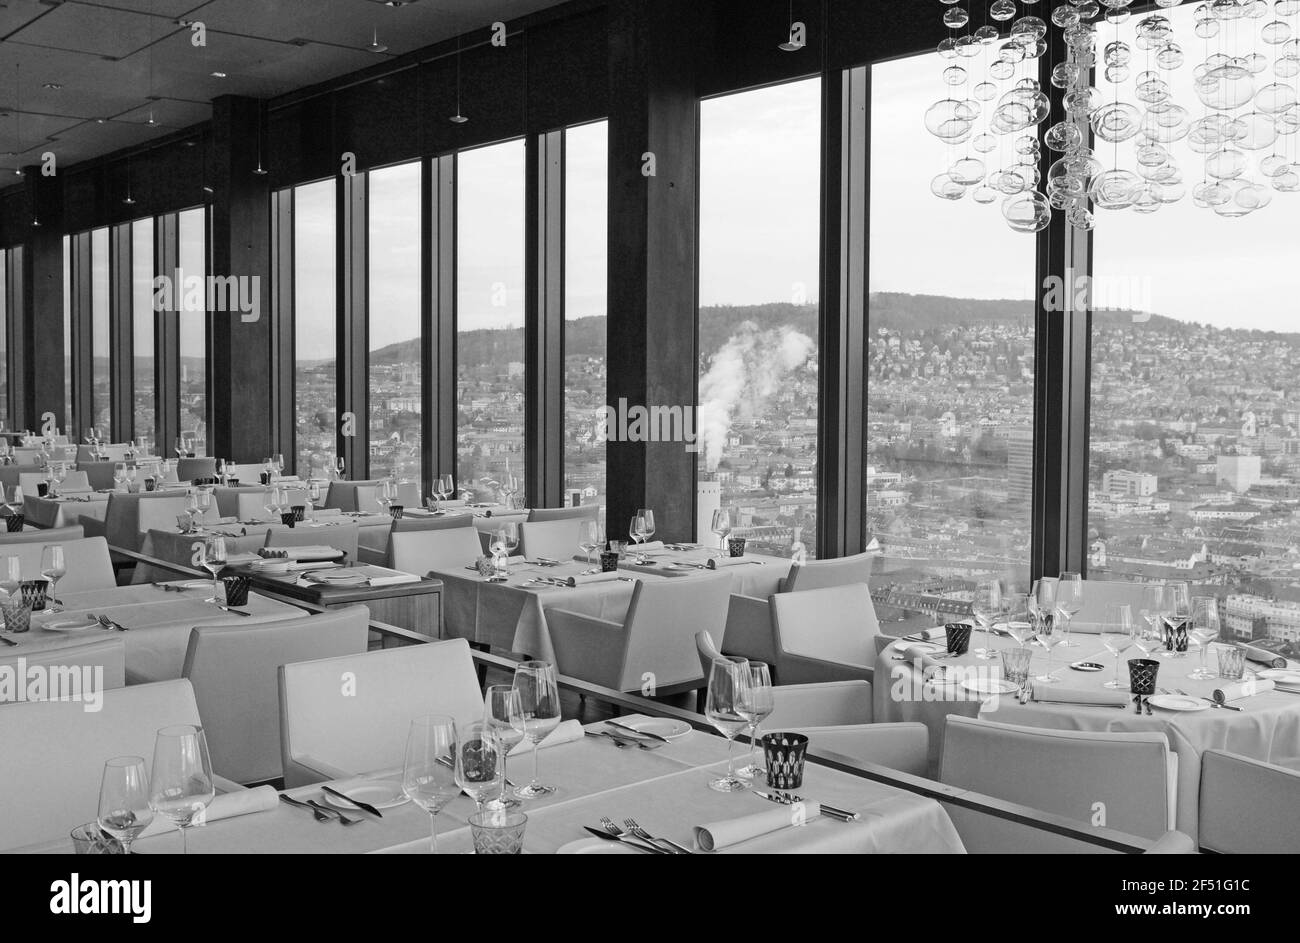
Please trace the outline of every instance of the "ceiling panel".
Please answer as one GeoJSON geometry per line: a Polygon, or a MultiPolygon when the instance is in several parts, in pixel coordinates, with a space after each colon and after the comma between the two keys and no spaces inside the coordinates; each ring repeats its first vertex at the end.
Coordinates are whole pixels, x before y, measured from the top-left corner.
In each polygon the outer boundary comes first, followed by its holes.
{"type": "Polygon", "coordinates": [[[144,13],[152,13],[170,18],[181,18],[187,14],[199,12],[210,0],[67,0],[68,3],[144,13]]]}
{"type": "Polygon", "coordinates": [[[145,46],[170,32],[181,28],[157,17],[70,2],[63,4],[10,36],[9,41],[54,49],[71,50],[121,58],[145,46]]]}
{"type": "Polygon", "coordinates": [[[212,106],[208,103],[195,103],[163,99],[143,104],[132,110],[115,118],[115,122],[149,126],[148,121],[152,113],[155,124],[153,128],[159,132],[175,130],[210,119],[212,106]]]}
{"type": "Polygon", "coordinates": [[[0,4],[0,39],[4,37],[43,14],[51,11],[50,7],[39,3],[35,0],[3,0],[0,4]]]}

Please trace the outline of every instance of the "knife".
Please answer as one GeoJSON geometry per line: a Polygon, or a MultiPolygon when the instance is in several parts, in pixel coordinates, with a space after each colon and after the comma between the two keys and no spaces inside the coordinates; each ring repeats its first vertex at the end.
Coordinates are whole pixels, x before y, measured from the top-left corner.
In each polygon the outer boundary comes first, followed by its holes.
{"type": "Polygon", "coordinates": [[[1242,712],[1244,709],[1240,707],[1217,701],[1209,697],[1204,697],[1201,699],[1208,701],[1213,707],[1242,712]]]}
{"type": "Polygon", "coordinates": [[[0,640],[9,645],[14,647],[18,646],[18,642],[4,635],[0,635],[0,640]]]}
{"type": "Polygon", "coordinates": [[[612,720],[605,720],[606,725],[625,731],[638,736],[646,737],[666,744],[672,742],[667,738],[649,731],[643,731],[620,722],[612,720]]]}
{"type": "Polygon", "coordinates": [[[322,785],[322,791],[335,797],[350,803],[358,808],[379,818],[383,817],[381,812],[377,808],[370,804],[353,798],[327,785],[322,785]]]}
{"type": "MultiPolygon", "coordinates": [[[[822,805],[818,803],[820,812],[830,817],[843,821],[850,821],[858,818],[857,813],[853,813],[830,806],[822,805]]],[[[774,803],[788,806],[794,804],[793,800],[788,800],[777,795],[759,790],[754,790],[755,795],[774,803]]]]}
{"type": "Polygon", "coordinates": [[[252,614],[248,612],[233,608],[223,604],[217,603],[216,606],[223,611],[235,614],[241,616],[251,616],[252,614]]]}
{"type": "Polygon", "coordinates": [[[644,843],[634,839],[615,836],[602,830],[587,826],[582,827],[595,836],[606,840],[619,842],[649,853],[660,854],[675,854],[664,849],[644,843]]]}

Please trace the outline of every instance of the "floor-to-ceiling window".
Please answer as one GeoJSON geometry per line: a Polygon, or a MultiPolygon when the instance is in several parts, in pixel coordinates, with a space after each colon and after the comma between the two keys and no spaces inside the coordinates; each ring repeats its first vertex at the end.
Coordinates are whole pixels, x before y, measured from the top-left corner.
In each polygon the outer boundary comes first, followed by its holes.
{"type": "Polygon", "coordinates": [[[110,334],[110,244],[108,227],[92,230],[90,235],[91,257],[91,392],[92,414],[80,432],[84,435],[94,430],[104,442],[110,437],[111,413],[110,334]]]}
{"type": "MultiPolygon", "coordinates": [[[[180,305],[178,323],[179,365],[179,406],[181,435],[188,441],[192,440],[195,454],[206,454],[207,438],[208,387],[207,383],[208,317],[205,300],[199,306],[204,310],[190,310],[191,304],[180,305]]],[[[207,216],[205,208],[199,207],[178,213],[178,257],[187,293],[190,285],[206,285],[207,265],[207,216]]],[[[199,289],[206,299],[206,288],[199,289]]]]}
{"type": "Polygon", "coordinates": [[[74,425],[76,421],[73,392],[72,321],[71,237],[65,234],[62,238],[62,261],[63,335],[64,385],[65,393],[63,410],[59,419],[64,430],[75,437],[74,425]]]}
{"type": "MultiPolygon", "coordinates": [[[[1300,232],[1296,226],[1300,195],[1273,189],[1260,162],[1297,158],[1295,133],[1272,134],[1258,112],[1250,116],[1251,139],[1210,157],[1242,159],[1242,180],[1261,183],[1272,203],[1238,219],[1194,204],[1191,193],[1207,179],[1203,157],[1181,141],[1166,145],[1182,167],[1187,195],[1149,214],[1098,210],[1094,241],[1088,556],[1089,579],[1191,581],[1193,594],[1219,597],[1225,639],[1267,639],[1300,657],[1300,440],[1300,329],[1295,316],[1300,290],[1300,232]]],[[[1176,104],[1201,117],[1193,64],[1201,61],[1203,41],[1193,37],[1196,13],[1190,5],[1162,12],[1197,55],[1179,70],[1161,72],[1176,104]]],[[[1209,44],[1211,52],[1243,57],[1258,51],[1259,20],[1237,30],[1227,23],[1209,44]]],[[[1099,152],[1107,167],[1139,170],[1133,140],[1099,152]]],[[[1100,40],[1136,43],[1132,22],[1099,28],[1100,40]]],[[[1296,78],[1275,78],[1269,70],[1257,79],[1260,85],[1279,81],[1295,90],[1296,78]]],[[[1123,97],[1132,101],[1135,78],[1124,82],[1123,97]]]]}
{"type": "Polygon", "coordinates": [[[699,403],[695,426],[699,435],[699,528],[707,532],[715,506],[730,507],[734,532],[760,551],[788,554],[800,545],[812,556],[816,548],[818,372],[818,302],[821,128],[820,79],[808,79],[702,101],[700,108],[699,265],[699,403]]]}
{"type": "Polygon", "coordinates": [[[132,329],[132,439],[153,441],[156,430],[156,382],[154,336],[155,323],[154,300],[154,224],[151,217],[134,221],[131,225],[132,329]]]}
{"type": "MultiPolygon", "coordinates": [[[[938,94],[942,61],[932,54],[875,64],[871,76],[870,226],[865,503],[867,548],[876,554],[871,583],[878,594],[893,590],[968,599],[974,581],[986,578],[1028,580],[1031,545],[1033,433],[1035,238],[1009,230],[996,206],[938,199],[930,193],[930,180],[966,153],[967,143],[947,148],[928,132],[920,117],[938,94]]],[[[992,168],[1013,162],[1012,141],[1001,139],[1002,154],[985,155],[992,168]]],[[[881,618],[894,620],[907,612],[878,602],[881,618]]]]}
{"type": "Polygon", "coordinates": [[[458,488],[473,490],[479,498],[499,499],[503,485],[517,477],[521,488],[525,469],[524,423],[525,419],[524,364],[525,147],[521,139],[462,152],[457,157],[457,418],[458,488]]]}
{"type": "Polygon", "coordinates": [[[319,475],[328,471],[336,452],[337,372],[335,218],[335,181],[331,179],[293,188],[293,277],[295,468],[300,475],[319,475]]]}
{"type": "Polygon", "coordinates": [[[564,307],[565,313],[564,427],[565,489],[581,492],[581,503],[606,504],[606,450],[604,441],[596,434],[606,400],[607,328],[607,239],[608,121],[603,121],[565,129],[564,307]]]}
{"type": "Polygon", "coordinates": [[[368,176],[369,340],[369,476],[421,480],[422,361],[421,352],[421,166],[419,161],[370,171],[368,176]]]}

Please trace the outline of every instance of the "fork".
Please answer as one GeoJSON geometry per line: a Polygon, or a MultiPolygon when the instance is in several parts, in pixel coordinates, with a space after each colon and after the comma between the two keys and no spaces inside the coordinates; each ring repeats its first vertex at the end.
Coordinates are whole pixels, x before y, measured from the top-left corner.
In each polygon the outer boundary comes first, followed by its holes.
{"type": "Polygon", "coordinates": [[[327,814],[313,804],[291,797],[284,793],[280,793],[280,797],[281,801],[311,811],[315,819],[319,822],[327,822],[332,820],[331,816],[327,814]]]}
{"type": "Polygon", "coordinates": [[[649,849],[659,853],[674,853],[652,842],[647,842],[635,836],[631,836],[626,832],[618,827],[608,816],[601,816],[600,823],[607,833],[623,842],[637,846],[639,842],[644,842],[649,849]]]}
{"type": "Polygon", "coordinates": [[[315,809],[326,814],[329,817],[336,817],[342,825],[347,826],[358,824],[364,820],[357,818],[351,818],[345,815],[340,811],[334,809],[323,805],[315,800],[310,799],[305,801],[315,809]]]}
{"type": "Polygon", "coordinates": [[[680,854],[692,854],[690,850],[666,838],[655,838],[637,823],[634,818],[629,817],[624,820],[625,827],[635,836],[650,843],[668,847],[680,854]]]}

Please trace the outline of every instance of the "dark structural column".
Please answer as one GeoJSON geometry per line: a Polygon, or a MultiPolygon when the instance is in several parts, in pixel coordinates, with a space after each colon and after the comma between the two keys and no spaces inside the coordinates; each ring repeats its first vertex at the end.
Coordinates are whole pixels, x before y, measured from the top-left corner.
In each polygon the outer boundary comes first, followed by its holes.
{"type": "Polygon", "coordinates": [[[456,154],[447,154],[424,161],[424,191],[427,196],[422,212],[424,239],[428,257],[422,277],[428,281],[422,288],[422,354],[425,372],[422,433],[425,451],[423,462],[426,491],[437,476],[452,474],[459,484],[456,444],[457,422],[457,383],[455,358],[456,250],[456,154]]]}
{"type": "MultiPolygon", "coordinates": [[[[695,6],[685,0],[613,0],[609,5],[608,389],[606,402],[616,407],[622,399],[630,406],[695,408],[697,378],[696,241],[698,146],[692,32],[695,6]],[[642,173],[649,159],[654,161],[654,176],[642,173]]],[[[637,507],[650,507],[656,512],[657,536],[669,540],[695,539],[696,455],[681,442],[608,442],[608,531],[611,538],[626,538],[626,525],[637,507]]]]}
{"type": "Polygon", "coordinates": [[[242,462],[257,461],[282,445],[273,439],[272,369],[273,337],[271,310],[271,235],[269,177],[254,170],[266,166],[261,101],[244,97],[222,96],[213,101],[212,163],[213,193],[210,220],[210,275],[256,280],[257,320],[247,320],[240,311],[209,311],[211,330],[209,389],[211,407],[210,454],[242,462]]]}
{"type": "Polygon", "coordinates": [[[111,442],[121,442],[132,438],[134,402],[134,358],[133,261],[132,224],[128,222],[115,225],[110,230],[110,324],[111,442]]]}
{"type": "Polygon", "coordinates": [[[368,476],[368,408],[367,340],[368,322],[367,213],[366,209],[367,179],[364,174],[350,175],[341,174],[336,179],[336,270],[341,275],[336,279],[337,295],[337,355],[339,452],[345,463],[345,478],[363,480],[368,476]]]}
{"type": "Polygon", "coordinates": [[[528,458],[526,497],[531,506],[550,507],[562,505],[564,474],[564,130],[554,130],[529,139],[526,178],[527,202],[534,210],[527,236],[526,263],[528,274],[526,281],[526,450],[528,458]]]}
{"type": "Polygon", "coordinates": [[[34,217],[41,225],[31,227],[22,256],[21,277],[22,339],[14,337],[13,349],[21,354],[22,390],[30,395],[14,401],[13,414],[16,422],[35,431],[40,430],[42,413],[53,412],[60,427],[66,426],[64,417],[71,412],[72,404],[65,404],[65,367],[64,356],[62,238],[63,196],[62,177],[43,177],[38,166],[24,169],[32,194],[34,217]]]}

